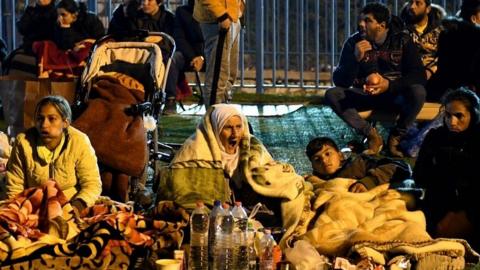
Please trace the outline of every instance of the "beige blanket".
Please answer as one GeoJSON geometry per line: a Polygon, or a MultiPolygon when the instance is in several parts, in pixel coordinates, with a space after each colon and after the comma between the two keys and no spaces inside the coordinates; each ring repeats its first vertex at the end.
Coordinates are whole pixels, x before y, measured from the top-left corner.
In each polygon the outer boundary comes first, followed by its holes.
{"type": "MultiPolygon", "coordinates": [[[[388,184],[378,186],[366,193],[354,193],[348,192],[348,187],[356,180],[338,178],[328,181],[321,181],[315,184],[310,195],[310,211],[303,212],[301,219],[287,243],[291,243],[296,239],[303,239],[308,241],[322,254],[334,256],[347,256],[355,245],[355,252],[367,254],[365,250],[376,250],[381,254],[389,252],[388,247],[400,249],[399,253],[410,254],[431,252],[441,254],[449,254],[453,256],[465,256],[466,250],[470,251],[467,242],[448,239],[433,240],[426,231],[426,223],[424,215],[421,211],[408,211],[400,193],[395,190],[388,189],[388,184]],[[402,245],[393,245],[392,243],[401,243],[402,245]],[[402,246],[411,248],[398,248],[402,246]],[[381,246],[382,250],[375,248],[381,246]]],[[[368,257],[372,257],[375,252],[370,252],[368,257]]],[[[379,259],[378,263],[386,263],[379,259]]]]}

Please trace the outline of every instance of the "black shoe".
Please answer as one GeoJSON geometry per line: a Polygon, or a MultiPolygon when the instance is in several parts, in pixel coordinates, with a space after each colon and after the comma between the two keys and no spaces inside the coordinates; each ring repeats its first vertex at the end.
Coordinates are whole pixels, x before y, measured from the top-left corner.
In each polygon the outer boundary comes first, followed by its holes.
{"type": "Polygon", "coordinates": [[[176,103],[175,98],[168,98],[164,106],[162,113],[164,115],[172,115],[177,114],[176,105],[176,103]]]}

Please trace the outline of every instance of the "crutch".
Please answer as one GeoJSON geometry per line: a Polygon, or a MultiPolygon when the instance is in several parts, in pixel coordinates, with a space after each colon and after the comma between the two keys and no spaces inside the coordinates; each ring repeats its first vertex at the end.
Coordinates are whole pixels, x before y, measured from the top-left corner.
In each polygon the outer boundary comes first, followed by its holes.
{"type": "Polygon", "coordinates": [[[212,87],[210,95],[210,102],[209,106],[216,104],[216,97],[218,84],[220,73],[222,58],[224,44],[228,29],[223,29],[222,27],[219,31],[219,35],[217,43],[216,54],[214,68],[213,78],[212,83],[212,87]]]}

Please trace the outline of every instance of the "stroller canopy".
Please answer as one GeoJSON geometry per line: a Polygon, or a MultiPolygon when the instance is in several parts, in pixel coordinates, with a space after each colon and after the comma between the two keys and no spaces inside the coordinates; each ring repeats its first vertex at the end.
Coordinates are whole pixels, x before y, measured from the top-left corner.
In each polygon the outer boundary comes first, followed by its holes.
{"type": "MultiPolygon", "coordinates": [[[[163,62],[161,50],[157,44],[146,42],[107,42],[95,48],[87,66],[83,72],[81,79],[82,86],[88,83],[95,77],[103,74],[101,67],[114,63],[116,61],[121,61],[133,64],[143,64],[147,67],[150,66],[149,70],[151,78],[154,78],[154,85],[157,90],[162,88],[165,77],[166,68],[163,62]]],[[[147,68],[144,72],[148,72],[147,68]]]]}

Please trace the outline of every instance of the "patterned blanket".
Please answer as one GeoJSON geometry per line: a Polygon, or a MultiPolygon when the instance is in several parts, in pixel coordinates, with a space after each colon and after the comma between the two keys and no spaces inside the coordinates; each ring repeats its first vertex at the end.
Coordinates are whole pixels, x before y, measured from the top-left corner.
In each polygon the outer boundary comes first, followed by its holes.
{"type": "Polygon", "coordinates": [[[80,213],[75,212],[53,181],[48,181],[43,187],[27,189],[16,198],[0,203],[0,269],[73,269],[77,268],[86,269],[127,269],[134,257],[135,250],[173,250],[179,247],[183,238],[183,228],[188,224],[188,214],[183,209],[179,209],[172,202],[161,202],[149,213],[145,215],[140,215],[133,213],[132,208],[128,205],[112,201],[107,198],[100,198],[95,205],[84,210],[80,213]]]}
{"type": "MultiPolygon", "coordinates": [[[[447,257],[452,261],[450,269],[463,269],[466,262],[477,263],[480,257],[469,246],[464,240],[444,239],[432,239],[426,231],[426,222],[422,211],[408,211],[400,193],[395,190],[388,189],[388,184],[381,185],[363,193],[350,193],[347,188],[356,180],[337,178],[329,181],[319,180],[313,183],[308,204],[303,210],[301,217],[293,233],[286,242],[290,244],[297,239],[303,239],[309,242],[322,254],[332,256],[347,256],[353,252],[361,256],[375,259],[377,263],[385,264],[387,259],[393,255],[405,255],[417,259],[432,258],[432,256],[447,257]]],[[[440,269],[430,266],[422,269],[440,269]]],[[[434,260],[439,261],[438,257],[434,260]]]]}

